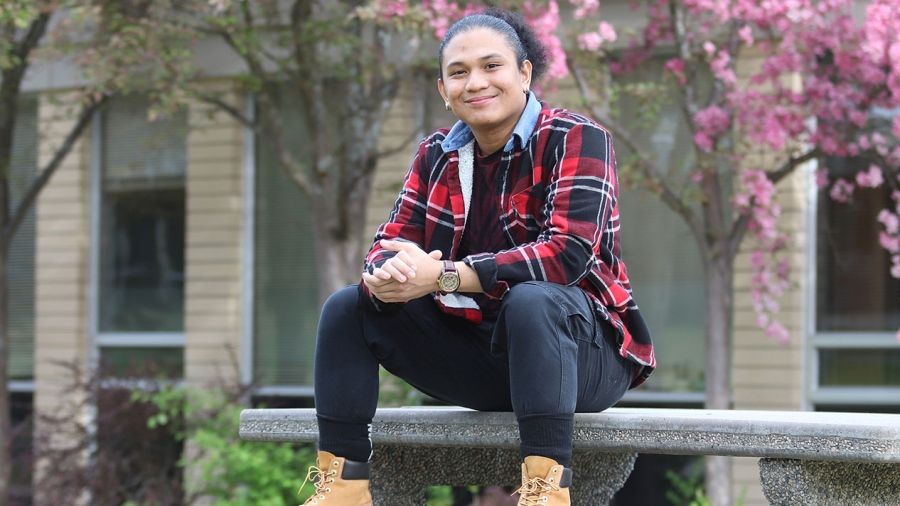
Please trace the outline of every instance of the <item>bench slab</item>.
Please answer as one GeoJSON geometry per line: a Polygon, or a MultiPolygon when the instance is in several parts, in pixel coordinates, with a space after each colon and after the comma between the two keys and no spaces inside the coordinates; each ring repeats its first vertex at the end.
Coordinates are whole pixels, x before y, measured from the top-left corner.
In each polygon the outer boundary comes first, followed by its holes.
{"type": "MultiPolygon", "coordinates": [[[[900,415],[857,413],[798,412],[637,408],[612,408],[602,413],[575,414],[572,497],[574,505],[604,505],[623,484],[632,470],[637,453],[759,457],[763,491],[772,504],[861,505],[900,504],[900,415]]],[[[379,408],[373,421],[372,436],[377,457],[373,462],[371,485],[376,506],[417,506],[424,504],[427,485],[489,485],[517,483],[519,474],[518,429],[513,413],[480,412],[459,408],[416,408],[379,408]]],[[[252,409],[241,412],[240,438],[255,441],[316,442],[317,426],[314,409],[252,409]]]]}
{"type": "MultiPolygon", "coordinates": [[[[713,455],[858,462],[883,462],[900,463],[900,415],[876,414],[641,408],[611,408],[601,413],[575,414],[574,448],[597,451],[695,455],[713,455]]],[[[516,448],[519,442],[517,425],[513,413],[480,412],[459,408],[386,408],[378,410],[373,421],[372,437],[375,444],[516,448]]],[[[315,442],[318,435],[314,409],[244,410],[241,416],[240,435],[244,440],[263,441],[315,442]]]]}

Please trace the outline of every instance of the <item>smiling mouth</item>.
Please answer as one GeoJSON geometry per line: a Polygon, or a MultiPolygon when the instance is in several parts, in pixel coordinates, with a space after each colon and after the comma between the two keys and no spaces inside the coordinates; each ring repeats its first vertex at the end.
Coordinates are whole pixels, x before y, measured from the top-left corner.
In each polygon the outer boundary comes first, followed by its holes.
{"type": "Polygon", "coordinates": [[[492,96],[485,96],[483,97],[478,97],[466,100],[465,103],[473,105],[477,105],[483,103],[484,103],[496,97],[492,96]]]}

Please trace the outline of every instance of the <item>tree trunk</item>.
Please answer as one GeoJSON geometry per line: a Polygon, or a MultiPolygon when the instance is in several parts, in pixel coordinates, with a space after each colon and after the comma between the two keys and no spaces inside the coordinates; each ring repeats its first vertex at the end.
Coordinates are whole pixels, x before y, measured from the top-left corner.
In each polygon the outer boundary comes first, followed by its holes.
{"type": "Polygon", "coordinates": [[[367,170],[371,164],[365,160],[358,160],[347,157],[340,172],[344,177],[342,181],[336,183],[340,188],[336,190],[330,188],[315,197],[313,205],[316,259],[318,270],[318,291],[320,307],[333,292],[351,283],[356,283],[360,281],[365,253],[369,244],[370,237],[364,237],[373,176],[373,172],[367,170]]]}
{"type": "MultiPolygon", "coordinates": [[[[730,409],[730,345],[731,315],[733,307],[732,283],[733,277],[733,263],[724,254],[708,261],[705,281],[706,285],[707,312],[706,335],[706,373],[705,378],[706,400],[706,409],[730,409]]],[[[732,497],[731,482],[731,457],[709,456],[706,460],[706,490],[712,506],[730,506],[732,497]]]]}
{"type": "Polygon", "coordinates": [[[8,363],[10,354],[9,349],[8,319],[7,256],[7,245],[0,242],[0,506],[7,506],[9,503],[12,454],[11,406],[8,386],[8,363]]]}

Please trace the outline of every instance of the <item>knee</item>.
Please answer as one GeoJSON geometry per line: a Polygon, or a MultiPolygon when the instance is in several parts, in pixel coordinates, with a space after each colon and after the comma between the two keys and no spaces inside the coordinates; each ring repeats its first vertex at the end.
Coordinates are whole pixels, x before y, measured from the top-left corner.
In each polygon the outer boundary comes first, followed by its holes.
{"type": "Polygon", "coordinates": [[[501,314],[508,324],[524,324],[528,325],[536,320],[544,321],[558,310],[558,305],[555,301],[550,290],[545,287],[543,282],[525,282],[516,285],[505,295],[501,304],[501,314]]]}
{"type": "Polygon", "coordinates": [[[359,297],[358,288],[355,284],[343,288],[330,295],[323,305],[320,317],[320,326],[325,325],[331,322],[337,322],[346,321],[355,315],[359,304],[359,297]]]}

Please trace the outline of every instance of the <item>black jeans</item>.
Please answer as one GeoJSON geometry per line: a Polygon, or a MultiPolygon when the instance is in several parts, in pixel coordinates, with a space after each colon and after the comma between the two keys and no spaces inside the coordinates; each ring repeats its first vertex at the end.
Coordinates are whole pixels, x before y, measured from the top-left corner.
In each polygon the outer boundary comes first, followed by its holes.
{"type": "Polygon", "coordinates": [[[475,325],[463,319],[442,313],[429,295],[380,313],[353,285],[338,291],[325,302],[320,320],[315,361],[315,399],[320,432],[319,448],[355,460],[366,460],[372,455],[368,431],[378,400],[378,364],[435,399],[478,410],[515,412],[519,425],[522,455],[542,455],[570,466],[574,412],[600,412],[618,401],[631,383],[635,366],[616,352],[613,326],[601,318],[596,318],[590,300],[581,289],[544,282],[528,282],[515,285],[504,297],[497,320],[475,325]]]}

